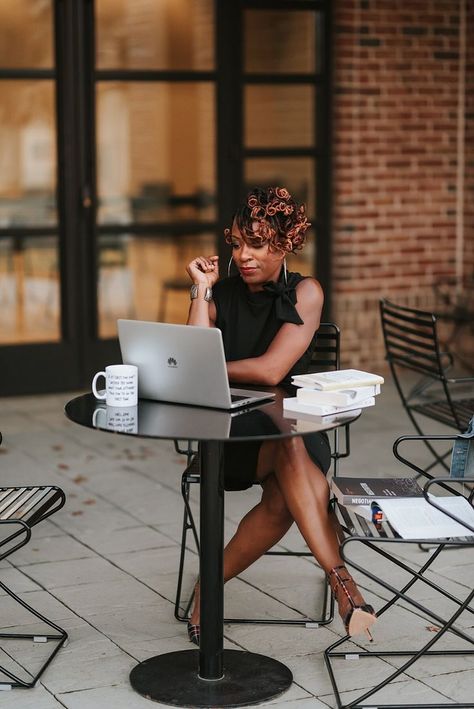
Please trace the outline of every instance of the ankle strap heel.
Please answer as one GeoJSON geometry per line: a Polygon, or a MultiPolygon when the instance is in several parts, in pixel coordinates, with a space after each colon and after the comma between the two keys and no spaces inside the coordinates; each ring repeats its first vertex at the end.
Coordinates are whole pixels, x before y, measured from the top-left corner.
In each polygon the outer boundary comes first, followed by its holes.
{"type": "Polygon", "coordinates": [[[365,602],[353,578],[344,565],[339,565],[330,570],[328,578],[334,597],[338,604],[339,613],[344,625],[347,634],[351,636],[361,634],[366,632],[370,640],[373,640],[369,629],[376,621],[376,616],[373,607],[365,602]]]}

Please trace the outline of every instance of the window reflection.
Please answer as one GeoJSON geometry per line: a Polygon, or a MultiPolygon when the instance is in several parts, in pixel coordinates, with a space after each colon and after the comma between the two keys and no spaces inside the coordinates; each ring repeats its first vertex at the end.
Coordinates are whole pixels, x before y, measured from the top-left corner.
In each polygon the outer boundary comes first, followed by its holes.
{"type": "Polygon", "coordinates": [[[244,14],[244,61],[245,71],[253,73],[313,73],[317,71],[316,62],[316,22],[319,16],[311,11],[251,10],[246,10],[244,14]]]}
{"type": "Polygon", "coordinates": [[[215,217],[214,86],[207,83],[166,83],[108,82],[97,85],[97,149],[99,206],[98,219],[100,223],[117,223],[192,220],[209,220],[215,217]]]}
{"type": "Polygon", "coordinates": [[[52,0],[0,0],[0,68],[53,68],[52,0]]]}
{"type": "Polygon", "coordinates": [[[245,89],[245,146],[250,147],[310,147],[314,145],[315,128],[314,119],[315,104],[314,97],[315,87],[303,85],[258,85],[248,85],[245,89]]]}
{"type": "Polygon", "coordinates": [[[56,152],[54,102],[54,87],[51,81],[24,81],[5,80],[1,82],[0,105],[0,227],[52,225],[56,223],[56,152]]]}
{"type": "Polygon", "coordinates": [[[57,256],[58,250],[57,239],[53,237],[0,237],[0,344],[57,341],[60,337],[60,315],[58,261],[57,256]]]}
{"type": "Polygon", "coordinates": [[[214,44],[213,40],[214,4],[212,0],[158,0],[143,2],[135,0],[96,0],[96,33],[97,65],[98,69],[155,69],[178,70],[211,70],[214,65],[214,44]]]}
{"type": "Polygon", "coordinates": [[[99,337],[104,338],[117,336],[116,321],[119,317],[147,320],[182,323],[186,321],[189,304],[189,294],[190,280],[186,273],[185,268],[188,262],[199,253],[213,253],[215,248],[214,234],[209,233],[199,235],[163,236],[144,237],[125,234],[103,235],[99,237],[98,255],[98,305],[99,337]]]}

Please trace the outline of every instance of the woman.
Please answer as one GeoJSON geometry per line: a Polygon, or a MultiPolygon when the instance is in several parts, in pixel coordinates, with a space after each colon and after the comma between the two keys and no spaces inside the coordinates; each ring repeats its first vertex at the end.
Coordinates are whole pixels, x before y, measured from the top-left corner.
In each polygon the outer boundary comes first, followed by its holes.
{"type": "MultiPolygon", "coordinates": [[[[255,188],[236,212],[231,228],[225,230],[226,240],[233,247],[227,278],[219,281],[218,256],[198,256],[186,267],[192,282],[188,325],[221,328],[226,356],[229,380],[233,383],[276,385],[307,369],[315,343],[315,332],[319,326],[323,302],[322,288],[316,280],[286,271],[285,256],[302,248],[309,224],[306,217],[304,205],[298,205],[285,188],[274,187],[265,189],[255,188]],[[230,276],[232,262],[239,275],[230,276]]],[[[367,605],[340,557],[338,539],[328,511],[329,490],[325,475],[330,465],[330,450],[326,434],[313,434],[309,436],[253,443],[229,443],[224,446],[225,489],[245,489],[258,480],[263,489],[261,501],[243,518],[224,552],[224,582],[235,577],[280,540],[295,521],[313,555],[327,574],[347,632],[351,636],[368,630],[375,621],[374,609],[367,605]]],[[[188,628],[189,639],[199,645],[199,585],[197,583],[193,610],[188,628]]]]}

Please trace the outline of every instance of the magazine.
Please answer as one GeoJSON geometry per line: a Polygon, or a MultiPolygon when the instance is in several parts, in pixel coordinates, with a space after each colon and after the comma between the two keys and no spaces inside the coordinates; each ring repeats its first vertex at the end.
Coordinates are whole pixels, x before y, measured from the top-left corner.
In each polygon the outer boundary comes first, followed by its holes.
{"type": "MultiPolygon", "coordinates": [[[[377,502],[394,530],[404,539],[436,539],[454,537],[474,537],[473,531],[452,519],[432,505],[424,498],[386,498],[378,498],[377,502]]],[[[433,497],[432,498],[437,504],[467,523],[474,529],[474,509],[463,496],[433,497]]]]}

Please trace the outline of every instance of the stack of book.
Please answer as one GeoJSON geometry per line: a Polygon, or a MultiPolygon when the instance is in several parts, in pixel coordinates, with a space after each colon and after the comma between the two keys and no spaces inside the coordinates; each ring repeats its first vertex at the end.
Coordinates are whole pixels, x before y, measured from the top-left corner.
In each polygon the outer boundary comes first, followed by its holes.
{"type": "Polygon", "coordinates": [[[362,478],[338,476],[331,480],[331,490],[339,503],[369,521],[378,522],[384,521],[384,516],[380,504],[380,499],[423,498],[423,491],[414,478],[362,478]]]}
{"type": "Polygon", "coordinates": [[[436,496],[429,494],[430,503],[416,480],[412,478],[361,478],[336,476],[331,482],[331,488],[338,502],[349,510],[377,525],[386,522],[403,538],[420,540],[459,537],[473,539],[474,519],[474,509],[462,495],[449,496],[436,496]]]}
{"type": "Polygon", "coordinates": [[[375,398],[380,392],[380,387],[384,380],[380,375],[353,369],[347,369],[301,375],[293,377],[292,382],[297,388],[297,397],[285,398],[283,404],[284,410],[300,414],[308,414],[320,417],[336,416],[345,412],[357,410],[375,405],[375,398]]]}

